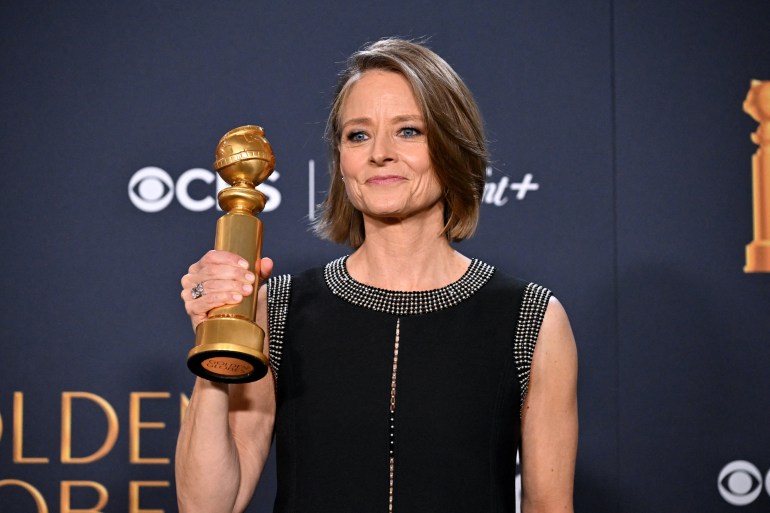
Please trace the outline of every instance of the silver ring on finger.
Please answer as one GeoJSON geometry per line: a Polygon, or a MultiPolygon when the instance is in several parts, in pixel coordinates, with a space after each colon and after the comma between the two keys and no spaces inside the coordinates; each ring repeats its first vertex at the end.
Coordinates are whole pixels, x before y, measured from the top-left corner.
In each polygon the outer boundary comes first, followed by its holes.
{"type": "Polygon", "coordinates": [[[203,296],[205,293],[203,285],[203,282],[198,282],[191,290],[191,295],[192,299],[197,299],[203,296]]]}

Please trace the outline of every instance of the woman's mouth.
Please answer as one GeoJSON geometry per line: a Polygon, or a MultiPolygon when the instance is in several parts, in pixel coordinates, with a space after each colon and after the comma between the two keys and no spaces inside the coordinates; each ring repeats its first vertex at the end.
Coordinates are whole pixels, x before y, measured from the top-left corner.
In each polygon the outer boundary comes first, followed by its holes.
{"type": "Polygon", "coordinates": [[[404,181],[405,179],[404,177],[397,175],[377,175],[366,180],[366,184],[377,185],[385,185],[397,183],[404,181]]]}

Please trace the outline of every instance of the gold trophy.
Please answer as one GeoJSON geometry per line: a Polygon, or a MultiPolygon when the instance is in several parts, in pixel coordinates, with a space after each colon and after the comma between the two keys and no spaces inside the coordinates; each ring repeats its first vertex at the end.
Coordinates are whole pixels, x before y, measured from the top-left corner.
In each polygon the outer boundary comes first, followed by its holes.
{"type": "Polygon", "coordinates": [[[770,81],[752,80],[750,89],[743,105],[743,110],[759,123],[759,127],[751,136],[753,142],[759,146],[752,158],[753,213],[754,239],[746,248],[746,264],[743,270],[748,273],[770,272],[770,81]]]}
{"type": "MultiPolygon", "coordinates": [[[[217,146],[214,168],[231,187],[222,190],[218,195],[218,202],[225,214],[217,220],[215,249],[233,252],[244,258],[249,264],[249,270],[259,277],[255,264],[261,256],[262,223],[256,216],[265,206],[266,196],[254,188],[266,179],[274,169],[275,157],[261,127],[248,125],[233,129],[224,135],[217,146]]],[[[214,308],[208,314],[208,318],[199,324],[196,330],[196,344],[188,354],[188,366],[193,373],[209,380],[228,383],[241,383],[259,380],[268,371],[268,360],[262,351],[265,333],[255,322],[257,306],[258,283],[255,283],[254,291],[238,304],[214,308]]]]}

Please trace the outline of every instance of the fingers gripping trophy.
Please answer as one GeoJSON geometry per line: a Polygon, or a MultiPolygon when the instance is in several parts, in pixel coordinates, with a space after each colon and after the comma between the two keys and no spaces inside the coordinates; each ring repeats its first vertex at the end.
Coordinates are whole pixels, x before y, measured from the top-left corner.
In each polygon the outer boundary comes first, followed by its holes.
{"type": "MultiPolygon", "coordinates": [[[[238,254],[248,262],[250,271],[259,276],[254,267],[261,255],[262,223],[256,216],[264,209],[266,196],[255,188],[271,174],[274,168],[275,160],[271,147],[261,127],[248,125],[233,129],[224,135],[217,146],[214,169],[231,187],[222,190],[218,196],[218,202],[225,214],[217,220],[215,248],[238,254]]],[[[268,372],[268,359],[262,352],[265,333],[255,322],[257,306],[257,286],[239,304],[217,307],[208,312],[208,318],[199,324],[196,330],[196,345],[188,353],[188,366],[193,373],[209,380],[228,383],[241,383],[259,380],[268,372]]],[[[203,293],[193,289],[193,295],[203,293]]]]}

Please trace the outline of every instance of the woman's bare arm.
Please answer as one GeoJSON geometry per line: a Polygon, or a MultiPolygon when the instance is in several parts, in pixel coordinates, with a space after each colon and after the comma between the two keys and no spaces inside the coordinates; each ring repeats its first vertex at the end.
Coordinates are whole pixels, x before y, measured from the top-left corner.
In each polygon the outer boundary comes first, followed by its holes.
{"type": "Polygon", "coordinates": [[[545,314],[536,345],[531,366],[529,389],[522,414],[522,445],[521,450],[522,472],[522,513],[532,513],[573,512],[573,489],[578,433],[578,422],[576,388],[577,384],[577,354],[575,341],[565,310],[555,298],[551,298],[545,314]]]}
{"type": "MultiPolygon", "coordinates": [[[[230,513],[244,511],[253,494],[270,450],[275,412],[275,400],[273,376],[269,371],[266,376],[257,382],[242,384],[219,384],[198,377],[179,435],[176,454],[176,482],[179,507],[181,513],[230,513]]],[[[190,268],[190,273],[183,278],[183,288],[188,289],[199,280],[221,299],[209,297],[208,301],[223,302],[228,296],[237,298],[238,290],[248,280],[238,264],[237,255],[215,252],[209,254],[190,268]]],[[[206,317],[197,310],[211,308],[211,304],[189,298],[189,291],[181,293],[194,326],[206,317]]],[[[258,293],[257,323],[264,329],[266,325],[266,289],[262,286],[258,293]]],[[[263,267],[262,278],[268,276],[273,262],[263,267]]],[[[262,351],[268,352],[268,337],[262,351]]]]}

